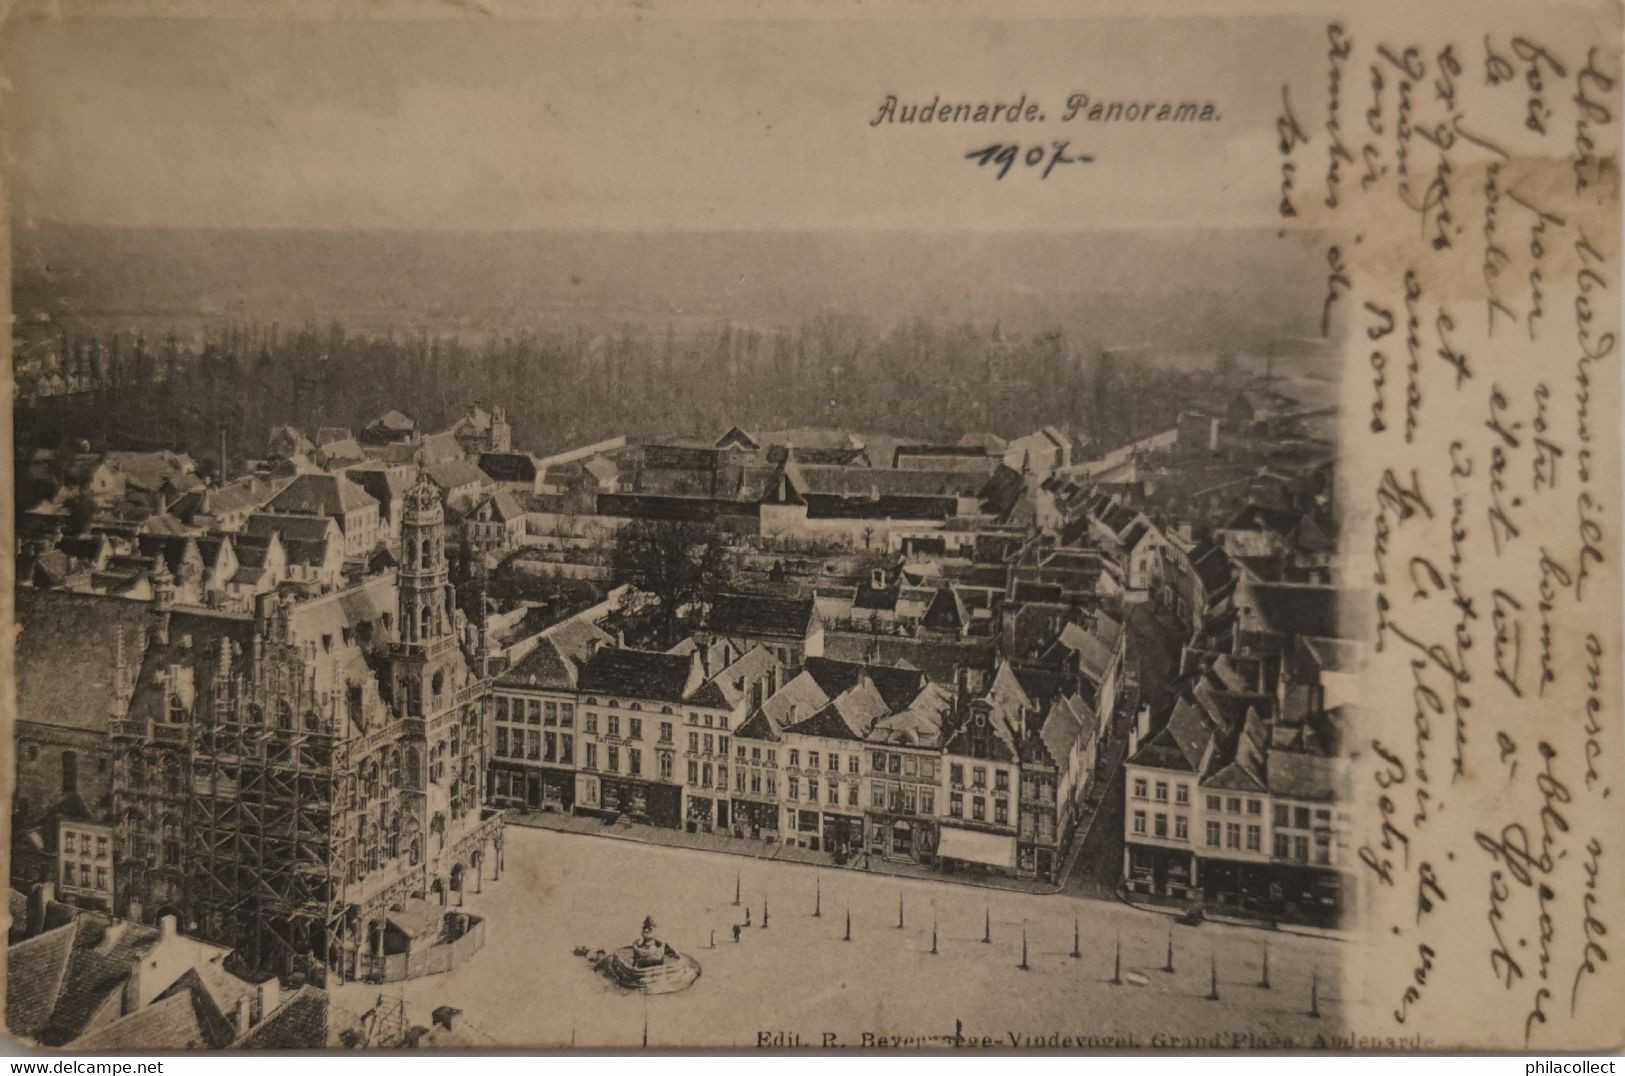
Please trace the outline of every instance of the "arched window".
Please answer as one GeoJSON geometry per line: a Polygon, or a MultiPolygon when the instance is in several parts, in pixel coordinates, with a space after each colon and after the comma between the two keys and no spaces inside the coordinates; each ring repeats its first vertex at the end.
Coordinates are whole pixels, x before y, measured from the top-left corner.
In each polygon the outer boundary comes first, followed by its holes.
{"type": "Polygon", "coordinates": [[[426,605],[419,608],[419,637],[425,639],[429,636],[430,608],[426,605]]]}
{"type": "Polygon", "coordinates": [[[168,710],[168,720],[170,724],[179,724],[184,723],[187,713],[185,704],[178,693],[170,695],[168,710]]]}
{"type": "Polygon", "coordinates": [[[421,569],[427,570],[430,566],[430,553],[431,545],[428,536],[421,539],[419,547],[419,565],[421,569]]]}
{"type": "Polygon", "coordinates": [[[402,779],[401,770],[401,753],[399,748],[392,748],[389,757],[389,784],[391,788],[400,788],[402,779]]]}

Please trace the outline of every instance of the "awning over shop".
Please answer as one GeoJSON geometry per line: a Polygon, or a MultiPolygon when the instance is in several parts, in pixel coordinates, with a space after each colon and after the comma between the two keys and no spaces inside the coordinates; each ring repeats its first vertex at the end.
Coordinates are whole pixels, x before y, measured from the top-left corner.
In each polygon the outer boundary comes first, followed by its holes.
{"type": "Polygon", "coordinates": [[[1016,843],[1014,837],[942,826],[937,851],[937,857],[984,864],[1012,870],[1016,863],[1016,843]]]}

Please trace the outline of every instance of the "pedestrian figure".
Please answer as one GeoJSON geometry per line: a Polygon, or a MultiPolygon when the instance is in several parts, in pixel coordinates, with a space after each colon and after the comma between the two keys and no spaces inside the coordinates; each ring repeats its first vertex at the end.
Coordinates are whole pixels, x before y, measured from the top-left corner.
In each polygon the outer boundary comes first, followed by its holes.
{"type": "Polygon", "coordinates": [[[751,910],[747,905],[746,910],[745,921],[745,926],[748,927],[752,925],[751,910]]]}
{"type": "Polygon", "coordinates": [[[737,945],[741,941],[742,927],[738,924],[734,924],[732,928],[733,939],[737,945]]]}

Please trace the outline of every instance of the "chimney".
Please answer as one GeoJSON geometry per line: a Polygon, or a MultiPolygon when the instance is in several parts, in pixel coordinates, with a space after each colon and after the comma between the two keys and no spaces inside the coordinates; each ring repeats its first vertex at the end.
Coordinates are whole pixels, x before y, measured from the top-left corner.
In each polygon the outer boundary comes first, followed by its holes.
{"type": "Polygon", "coordinates": [[[231,1013],[231,1019],[235,1035],[239,1037],[246,1033],[251,1026],[250,1009],[250,998],[246,995],[239,998],[231,1013]]]}
{"type": "Polygon", "coordinates": [[[25,931],[28,937],[32,937],[40,933],[44,928],[46,909],[55,897],[54,882],[41,882],[34,886],[29,895],[25,915],[25,931]]]}
{"type": "Polygon", "coordinates": [[[261,1021],[281,1004],[280,983],[278,979],[273,976],[258,985],[259,1012],[261,1021]]]}
{"type": "Polygon", "coordinates": [[[178,935],[178,918],[174,915],[165,915],[159,919],[160,940],[170,940],[178,935]]]}

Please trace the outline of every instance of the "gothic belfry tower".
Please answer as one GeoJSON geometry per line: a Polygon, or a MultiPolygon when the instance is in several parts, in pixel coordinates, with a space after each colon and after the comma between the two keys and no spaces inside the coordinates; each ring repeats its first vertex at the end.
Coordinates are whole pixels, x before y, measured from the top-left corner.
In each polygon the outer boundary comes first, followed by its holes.
{"type": "Polygon", "coordinates": [[[391,705],[403,723],[403,808],[414,816],[404,824],[409,831],[424,833],[424,885],[442,898],[459,889],[464,871],[468,869],[468,827],[478,827],[484,739],[480,683],[467,664],[455,619],[455,600],[449,580],[446,520],[439,489],[422,474],[403,499],[400,560],[397,584],[398,626],[390,658],[391,705]]]}
{"type": "Polygon", "coordinates": [[[405,496],[401,529],[401,558],[398,589],[399,621],[399,639],[402,644],[427,647],[450,636],[452,632],[448,569],[445,545],[444,513],[437,488],[422,474],[405,496]]]}

